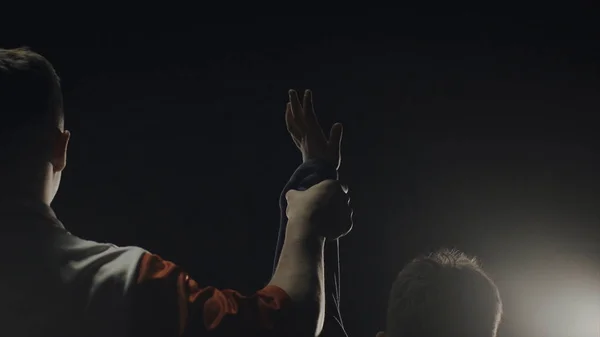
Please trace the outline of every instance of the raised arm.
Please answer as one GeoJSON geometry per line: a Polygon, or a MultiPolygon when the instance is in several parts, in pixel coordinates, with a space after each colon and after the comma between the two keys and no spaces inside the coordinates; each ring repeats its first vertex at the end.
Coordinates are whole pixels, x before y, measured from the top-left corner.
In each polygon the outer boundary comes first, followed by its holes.
{"type": "Polygon", "coordinates": [[[289,191],[286,195],[287,201],[286,214],[289,220],[278,265],[270,283],[264,288],[249,296],[245,296],[234,290],[221,290],[213,287],[201,286],[178,266],[155,255],[144,254],[139,263],[135,284],[129,287],[133,319],[131,327],[133,336],[221,336],[225,337],[248,336],[296,336],[300,337],[315,336],[322,330],[324,307],[323,249],[325,240],[335,238],[348,231],[351,226],[351,213],[345,193],[337,181],[329,180],[320,183],[304,191],[289,191]]]}
{"type": "MultiPolygon", "coordinates": [[[[309,271],[314,269],[313,262],[305,260],[312,257],[295,248],[294,242],[298,242],[303,247],[308,244],[308,250],[312,249],[313,236],[319,238],[318,246],[322,255],[325,243],[322,238],[333,240],[346,233],[352,228],[352,213],[349,207],[346,193],[336,180],[326,180],[309,188],[303,192],[291,190],[286,193],[287,206],[286,211],[286,216],[289,220],[287,225],[284,243],[271,283],[289,290],[290,297],[294,298],[294,294],[298,294],[298,298],[304,303],[311,305],[319,304],[318,317],[308,317],[306,321],[312,323],[304,327],[297,327],[295,331],[304,331],[303,335],[321,334],[325,317],[325,280],[323,260],[316,261],[318,265],[317,279],[303,280],[303,277],[311,277],[315,275],[309,271]],[[306,226],[298,226],[298,223],[315,223],[322,224],[315,227],[307,233],[306,226]],[[306,285],[310,285],[308,291],[302,290],[306,285]],[[326,212],[309,210],[320,208],[326,212]],[[313,302],[309,300],[314,298],[318,302],[313,302]],[[311,324],[316,321],[316,326],[311,324]],[[307,215],[310,219],[304,219],[307,215]],[[313,284],[319,284],[315,288],[313,284]],[[311,232],[317,230],[315,234],[311,232]]],[[[310,310],[304,310],[296,311],[299,316],[316,311],[310,310]]]]}
{"type": "MultiPolygon", "coordinates": [[[[286,107],[286,124],[293,141],[302,153],[303,163],[294,173],[284,188],[280,198],[280,207],[281,211],[279,235],[275,255],[275,264],[278,260],[283,246],[284,234],[287,227],[287,219],[285,215],[286,203],[285,194],[290,189],[306,189],[315,184],[326,179],[338,179],[337,170],[341,163],[341,153],[340,148],[342,133],[342,128],[340,124],[336,124],[332,127],[329,139],[326,139],[316,117],[312,104],[312,95],[310,91],[306,91],[303,100],[303,104],[300,104],[296,91],[290,91],[290,101],[286,107]]],[[[325,265],[326,309],[325,322],[322,337],[347,337],[340,311],[340,281],[339,240],[333,240],[326,243],[325,248],[325,265]]]]}

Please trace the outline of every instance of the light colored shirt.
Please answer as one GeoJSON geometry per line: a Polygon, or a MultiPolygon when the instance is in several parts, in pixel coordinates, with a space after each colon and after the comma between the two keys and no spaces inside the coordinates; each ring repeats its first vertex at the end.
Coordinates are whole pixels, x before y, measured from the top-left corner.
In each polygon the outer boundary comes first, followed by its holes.
{"type": "Polygon", "coordinates": [[[178,266],[138,247],[123,247],[81,239],[68,233],[49,206],[23,202],[11,202],[0,205],[0,254],[2,260],[0,275],[0,335],[15,337],[69,337],[104,336],[108,337],[147,336],[272,336],[288,335],[285,316],[290,299],[282,289],[269,286],[249,296],[243,296],[235,291],[201,286],[178,266]]]}

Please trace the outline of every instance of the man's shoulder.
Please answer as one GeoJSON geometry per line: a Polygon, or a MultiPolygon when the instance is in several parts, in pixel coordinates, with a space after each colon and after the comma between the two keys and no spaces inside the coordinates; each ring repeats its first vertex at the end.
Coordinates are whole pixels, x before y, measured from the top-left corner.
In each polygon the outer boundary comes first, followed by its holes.
{"type": "Polygon", "coordinates": [[[119,246],[109,243],[105,243],[88,240],[72,235],[62,235],[54,241],[54,249],[60,254],[60,259],[66,264],[62,267],[66,274],[72,273],[72,277],[85,278],[92,277],[95,282],[100,283],[107,281],[121,283],[127,287],[134,279],[139,261],[146,251],[142,248],[134,246],[119,246]]]}
{"type": "MultiPolygon", "coordinates": [[[[93,321],[100,318],[112,322],[118,326],[126,326],[130,311],[130,292],[136,283],[140,261],[147,252],[142,248],[134,246],[119,246],[112,244],[83,239],[73,235],[67,235],[56,241],[56,248],[63,255],[62,274],[67,283],[71,283],[75,287],[84,291],[83,297],[87,298],[86,305],[86,317],[92,321],[86,323],[92,326],[102,326],[106,321],[93,321]]],[[[109,333],[112,329],[107,327],[101,327],[109,333]]]]}
{"type": "Polygon", "coordinates": [[[26,309],[27,315],[41,315],[55,318],[58,324],[89,327],[97,331],[98,335],[121,336],[125,334],[130,314],[130,292],[136,281],[140,261],[146,251],[140,247],[130,246],[121,247],[116,245],[88,240],[70,234],[64,229],[46,227],[47,229],[37,231],[12,233],[0,237],[0,253],[12,257],[11,272],[6,273],[3,285],[0,289],[0,294],[3,300],[0,310],[9,307],[13,302],[26,309]],[[38,282],[43,282],[42,288],[38,282]],[[47,312],[56,313],[51,315],[47,312]]]}

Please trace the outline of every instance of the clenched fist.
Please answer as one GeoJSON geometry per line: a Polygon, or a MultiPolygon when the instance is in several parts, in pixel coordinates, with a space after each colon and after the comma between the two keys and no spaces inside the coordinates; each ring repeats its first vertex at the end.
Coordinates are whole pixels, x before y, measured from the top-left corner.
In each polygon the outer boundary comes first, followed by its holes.
{"type": "Polygon", "coordinates": [[[290,229],[301,235],[316,235],[324,237],[330,240],[334,240],[346,235],[351,231],[353,225],[352,218],[353,211],[350,206],[350,201],[345,190],[338,181],[332,180],[325,180],[315,185],[304,191],[291,190],[286,193],[287,204],[286,215],[289,220],[290,227],[296,227],[290,229]]]}

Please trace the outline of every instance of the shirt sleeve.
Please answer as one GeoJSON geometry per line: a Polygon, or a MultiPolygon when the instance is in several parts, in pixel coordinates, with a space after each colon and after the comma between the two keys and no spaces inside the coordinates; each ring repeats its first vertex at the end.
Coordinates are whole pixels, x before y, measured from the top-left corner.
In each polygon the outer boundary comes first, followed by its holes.
{"type": "Polygon", "coordinates": [[[132,336],[230,336],[288,336],[289,326],[286,322],[291,306],[291,300],[285,291],[275,286],[268,286],[249,296],[245,296],[234,290],[220,290],[213,287],[201,286],[178,266],[153,254],[145,253],[139,263],[137,281],[131,291],[133,311],[132,336]]]}

